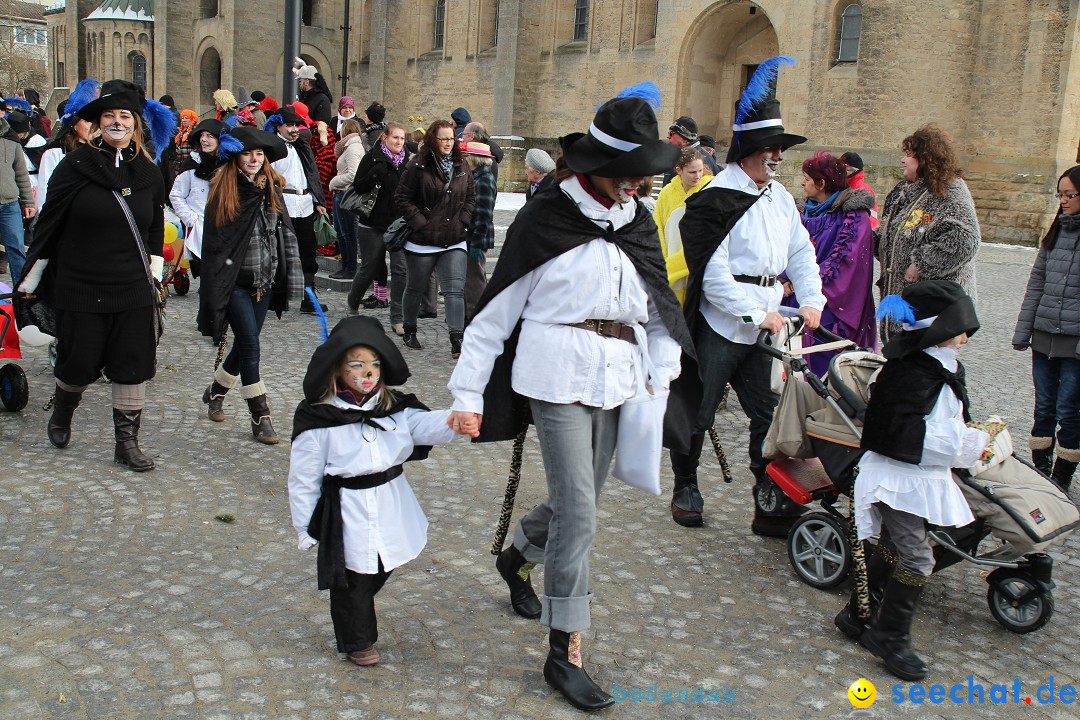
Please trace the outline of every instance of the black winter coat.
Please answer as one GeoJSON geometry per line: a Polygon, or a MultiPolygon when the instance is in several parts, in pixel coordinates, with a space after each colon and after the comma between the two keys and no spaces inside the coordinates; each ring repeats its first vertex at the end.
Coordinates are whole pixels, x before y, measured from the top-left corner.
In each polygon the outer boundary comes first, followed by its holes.
{"type": "Polygon", "coordinates": [[[407,164],[409,157],[396,169],[389,157],[382,150],[380,142],[361,158],[354,177],[353,187],[356,192],[362,194],[369,192],[377,184],[381,185],[376,202],[368,219],[360,218],[360,223],[384,232],[401,214],[394,199],[401,175],[407,164]]]}
{"type": "Polygon", "coordinates": [[[451,181],[448,187],[438,162],[433,160],[429,154],[423,153],[408,161],[394,196],[399,209],[413,231],[410,241],[416,244],[445,248],[465,240],[475,206],[475,194],[471,172],[463,159],[454,165],[451,181]]]}

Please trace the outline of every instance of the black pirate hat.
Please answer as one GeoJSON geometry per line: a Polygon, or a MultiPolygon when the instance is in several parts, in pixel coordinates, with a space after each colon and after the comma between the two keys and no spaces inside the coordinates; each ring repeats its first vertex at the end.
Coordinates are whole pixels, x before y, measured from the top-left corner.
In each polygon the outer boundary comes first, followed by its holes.
{"type": "Polygon", "coordinates": [[[309,363],[303,384],[305,398],[312,403],[322,401],[328,390],[328,380],[347,351],[356,346],[370,347],[379,357],[381,364],[381,385],[386,386],[401,386],[409,378],[410,372],[406,362],[395,343],[387,336],[381,324],[376,318],[368,316],[354,316],[345,318],[338,322],[325,342],[316,349],[309,363]]]}
{"type": "Polygon", "coordinates": [[[272,162],[283,159],[288,153],[288,149],[284,140],[274,132],[269,132],[252,127],[241,125],[223,132],[219,136],[219,143],[218,154],[221,159],[228,159],[242,152],[258,149],[263,149],[267,161],[272,162]]]}
{"type": "Polygon", "coordinates": [[[230,128],[225,122],[212,118],[208,118],[199,122],[188,134],[189,144],[196,145],[203,132],[209,133],[216,138],[220,137],[221,133],[226,131],[230,128]]]}
{"type": "Polygon", "coordinates": [[[776,84],[780,64],[795,64],[794,59],[786,56],[777,56],[763,61],[755,71],[737,106],[735,122],[732,127],[734,134],[726,157],[726,162],[736,162],[764,148],[779,147],[785,150],[792,146],[806,142],[806,137],[785,132],[782,121],[779,102],[776,97],[776,84]]]}
{"type": "Polygon", "coordinates": [[[637,97],[620,97],[608,101],[599,108],[587,133],[572,133],[559,139],[565,162],[574,172],[612,178],[647,176],[669,171],[678,161],[680,150],[659,138],[658,126],[654,110],[645,100],[637,97]]]}
{"type": "Polygon", "coordinates": [[[889,295],[882,299],[877,312],[878,319],[884,319],[901,324],[902,331],[889,340],[882,351],[887,359],[902,358],[924,349],[938,345],[961,334],[973,335],[980,327],[973,301],[956,282],[944,280],[927,280],[913,284],[904,289],[900,295],[889,295]]]}

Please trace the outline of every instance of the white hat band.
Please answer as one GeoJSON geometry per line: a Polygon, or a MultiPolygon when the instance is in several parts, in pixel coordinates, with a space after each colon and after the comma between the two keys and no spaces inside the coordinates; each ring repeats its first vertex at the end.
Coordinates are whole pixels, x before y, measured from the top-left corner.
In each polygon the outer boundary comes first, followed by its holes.
{"type": "Polygon", "coordinates": [[[918,320],[914,323],[901,323],[902,330],[909,331],[927,328],[931,326],[938,316],[934,316],[918,320]]]}
{"type": "Polygon", "coordinates": [[[640,144],[619,139],[604,132],[591,123],[589,130],[589,134],[603,144],[618,150],[626,152],[634,150],[642,146],[640,144]]]}
{"type": "Polygon", "coordinates": [[[782,119],[778,118],[775,118],[740,124],[732,124],[732,130],[736,132],[752,130],[770,127],[782,126],[782,119]]]}

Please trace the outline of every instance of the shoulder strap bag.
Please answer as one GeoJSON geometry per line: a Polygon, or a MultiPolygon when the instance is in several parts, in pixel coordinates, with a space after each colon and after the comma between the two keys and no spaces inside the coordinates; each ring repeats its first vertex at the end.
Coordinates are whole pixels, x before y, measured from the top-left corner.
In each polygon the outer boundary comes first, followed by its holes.
{"type": "Polygon", "coordinates": [[[141,240],[141,236],[136,222],[128,204],[119,191],[114,190],[113,194],[120,206],[126,218],[137,248],[138,254],[142,261],[147,278],[153,300],[154,311],[152,317],[155,338],[158,344],[164,330],[164,326],[166,307],[166,297],[164,288],[153,279],[146,251],[141,240]]]}

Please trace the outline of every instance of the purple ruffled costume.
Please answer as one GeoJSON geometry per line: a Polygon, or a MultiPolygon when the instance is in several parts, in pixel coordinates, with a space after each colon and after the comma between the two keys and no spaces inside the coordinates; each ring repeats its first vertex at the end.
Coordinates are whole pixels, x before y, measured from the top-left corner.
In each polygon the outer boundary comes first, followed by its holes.
{"type": "MultiPolygon", "coordinates": [[[[874,317],[873,278],[874,245],[869,212],[874,200],[868,191],[850,190],[841,194],[832,205],[835,209],[816,217],[800,216],[814,245],[827,304],[822,313],[821,323],[822,327],[863,347],[877,350],[877,340],[874,317]]],[[[823,378],[835,351],[806,355],[811,372],[823,378]]],[[[797,297],[793,296],[784,300],[784,305],[798,307],[797,297]]],[[[804,347],[813,344],[813,339],[808,336],[803,338],[804,347]]]]}

